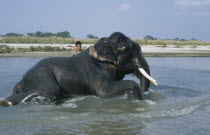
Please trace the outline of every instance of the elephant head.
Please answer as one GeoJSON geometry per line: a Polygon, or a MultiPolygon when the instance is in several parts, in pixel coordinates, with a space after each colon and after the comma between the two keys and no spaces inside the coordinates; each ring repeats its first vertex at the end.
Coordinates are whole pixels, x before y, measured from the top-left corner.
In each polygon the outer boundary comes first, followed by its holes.
{"type": "Polygon", "coordinates": [[[131,40],[123,34],[119,32],[115,32],[107,38],[103,38],[98,41],[93,47],[89,49],[89,53],[97,60],[113,64],[117,67],[117,75],[121,76],[121,80],[123,78],[125,74],[129,74],[132,73],[136,75],[140,80],[141,84],[141,88],[143,91],[147,91],[150,86],[150,82],[155,85],[157,85],[156,81],[152,78],[150,76],[150,71],[149,66],[142,53],[140,45],[135,42],[131,40]]]}

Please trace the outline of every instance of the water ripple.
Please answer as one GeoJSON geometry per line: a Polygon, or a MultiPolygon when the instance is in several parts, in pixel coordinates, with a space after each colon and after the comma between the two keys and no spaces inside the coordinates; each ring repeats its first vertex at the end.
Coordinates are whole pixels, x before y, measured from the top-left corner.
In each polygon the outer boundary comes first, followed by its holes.
{"type": "Polygon", "coordinates": [[[165,117],[174,117],[186,115],[191,113],[201,107],[201,105],[193,105],[188,107],[187,107],[180,110],[173,109],[167,110],[163,110],[158,112],[154,111],[146,112],[139,114],[130,114],[135,117],[146,118],[150,118],[165,117]]]}

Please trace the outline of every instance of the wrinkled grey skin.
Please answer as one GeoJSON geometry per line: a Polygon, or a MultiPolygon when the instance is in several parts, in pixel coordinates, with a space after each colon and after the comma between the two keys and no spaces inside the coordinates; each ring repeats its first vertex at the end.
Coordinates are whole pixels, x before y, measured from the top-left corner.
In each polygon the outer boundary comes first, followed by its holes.
{"type": "Polygon", "coordinates": [[[72,57],[65,58],[63,57],[50,58],[46,58],[37,63],[36,65],[26,72],[22,79],[16,85],[11,96],[0,102],[1,105],[6,105],[10,102],[14,105],[18,104],[27,96],[33,93],[44,96],[48,98],[53,102],[58,103],[62,102],[63,100],[71,97],[74,95],[96,95],[102,97],[112,97],[123,93],[126,91],[132,90],[134,95],[138,100],[143,98],[142,92],[147,91],[150,85],[149,80],[144,77],[138,70],[139,67],[143,68],[149,75],[150,72],[148,64],[144,57],[143,57],[141,49],[139,45],[131,40],[121,33],[115,32],[109,37],[100,39],[95,45],[72,57]],[[135,74],[141,81],[141,87],[139,87],[137,83],[131,80],[122,80],[125,75],[131,73],[135,74]]]}

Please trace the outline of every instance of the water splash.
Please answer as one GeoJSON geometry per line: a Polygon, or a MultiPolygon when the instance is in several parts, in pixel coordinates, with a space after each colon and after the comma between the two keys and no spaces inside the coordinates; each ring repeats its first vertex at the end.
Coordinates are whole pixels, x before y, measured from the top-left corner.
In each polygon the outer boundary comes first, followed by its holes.
{"type": "Polygon", "coordinates": [[[125,94],[117,98],[122,99],[127,99],[129,97],[129,93],[125,93],[125,94]]]}
{"type": "Polygon", "coordinates": [[[165,117],[176,117],[186,115],[191,113],[195,111],[201,107],[201,105],[193,105],[185,108],[183,108],[179,110],[174,109],[166,110],[162,110],[158,112],[159,111],[154,111],[146,112],[139,114],[130,114],[135,117],[146,118],[150,118],[165,117]]]}
{"type": "Polygon", "coordinates": [[[53,118],[51,119],[57,121],[60,120],[65,120],[69,119],[69,118],[65,116],[62,116],[53,118]]]}
{"type": "Polygon", "coordinates": [[[24,103],[28,102],[27,101],[32,99],[33,97],[37,95],[37,93],[33,93],[27,96],[20,102],[24,103]]]}
{"type": "Polygon", "coordinates": [[[156,105],[157,103],[151,100],[144,100],[146,104],[151,105],[156,105]]]}
{"type": "Polygon", "coordinates": [[[135,103],[139,103],[147,105],[156,105],[157,103],[151,100],[140,100],[136,99],[131,102],[135,103]]]}
{"type": "Polygon", "coordinates": [[[150,89],[147,91],[143,93],[146,95],[148,95],[155,92],[154,90],[150,89]]]}
{"type": "Polygon", "coordinates": [[[70,108],[77,108],[78,107],[76,103],[64,103],[63,106],[70,108]]]}
{"type": "Polygon", "coordinates": [[[86,97],[77,97],[73,98],[64,102],[63,105],[64,106],[70,108],[77,108],[78,106],[76,103],[76,102],[84,100],[86,97]]]}
{"type": "Polygon", "coordinates": [[[22,100],[22,101],[20,102],[25,104],[30,101],[31,104],[35,103],[35,104],[39,103],[40,104],[47,104],[51,103],[51,100],[43,96],[41,96],[37,93],[33,93],[29,95],[22,100]]]}
{"type": "Polygon", "coordinates": [[[68,120],[72,119],[70,120],[75,119],[83,119],[83,117],[86,117],[94,114],[87,112],[84,113],[79,113],[75,114],[77,115],[73,114],[66,116],[57,116],[52,118],[52,120],[58,121],[62,120],[60,121],[66,120],[68,120]]]}
{"type": "Polygon", "coordinates": [[[195,98],[188,100],[184,98],[181,100],[177,102],[177,100],[175,103],[171,102],[170,104],[165,104],[163,108],[163,104],[160,104],[154,108],[149,111],[142,113],[134,114],[130,114],[135,117],[146,118],[154,118],[171,117],[176,117],[190,114],[198,110],[199,110],[200,107],[205,106],[208,102],[208,97],[204,98],[205,97],[197,97],[199,98],[195,98]]]}

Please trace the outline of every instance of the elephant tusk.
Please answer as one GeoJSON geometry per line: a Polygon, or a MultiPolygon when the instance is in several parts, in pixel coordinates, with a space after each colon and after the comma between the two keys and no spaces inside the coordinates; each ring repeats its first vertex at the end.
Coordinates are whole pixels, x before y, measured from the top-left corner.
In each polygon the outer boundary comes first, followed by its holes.
{"type": "Polygon", "coordinates": [[[12,102],[8,102],[8,105],[11,106],[12,106],[12,102]]]}
{"type": "Polygon", "coordinates": [[[158,85],[155,79],[154,79],[146,73],[146,72],[143,68],[139,68],[139,71],[149,80],[150,80],[151,83],[156,86],[158,85]]]}

